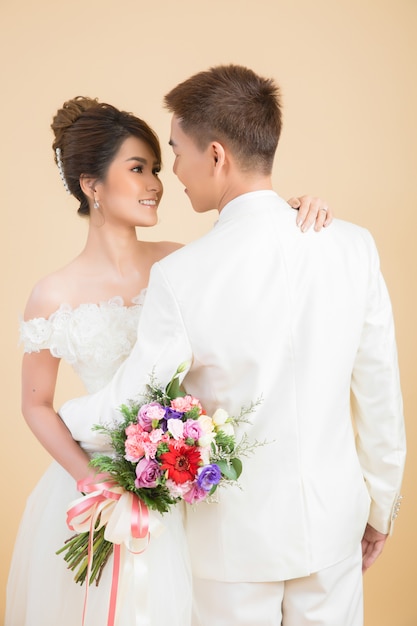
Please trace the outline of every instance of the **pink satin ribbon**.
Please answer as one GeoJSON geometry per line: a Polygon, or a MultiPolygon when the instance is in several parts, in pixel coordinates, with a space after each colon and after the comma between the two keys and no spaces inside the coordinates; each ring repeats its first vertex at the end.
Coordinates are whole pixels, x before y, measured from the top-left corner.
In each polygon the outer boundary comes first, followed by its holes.
{"type": "MultiPolygon", "coordinates": [[[[67,512],[67,524],[70,529],[79,532],[89,531],[88,560],[86,583],[86,590],[83,610],[82,625],[84,626],[87,609],[88,593],[93,557],[93,536],[97,521],[100,517],[98,528],[106,525],[116,504],[127,493],[109,474],[98,474],[93,477],[89,477],[78,482],[77,488],[86,495],[72,503],[67,512]]],[[[137,555],[146,549],[149,538],[149,512],[147,507],[136,494],[129,493],[130,501],[130,536],[135,539],[146,540],[146,545],[137,550],[129,550],[137,555]]],[[[114,626],[116,612],[119,578],[121,563],[121,554],[120,543],[115,541],[113,553],[113,567],[112,582],[109,606],[107,626],[114,626]]]]}

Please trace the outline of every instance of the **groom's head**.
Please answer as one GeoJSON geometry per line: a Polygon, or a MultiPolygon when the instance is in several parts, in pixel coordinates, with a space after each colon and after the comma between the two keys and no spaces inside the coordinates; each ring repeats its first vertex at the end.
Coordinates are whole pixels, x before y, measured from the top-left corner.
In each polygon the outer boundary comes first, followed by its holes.
{"type": "Polygon", "coordinates": [[[196,145],[203,151],[211,141],[218,141],[227,145],[242,168],[261,168],[264,173],[270,173],[281,130],[281,109],[279,99],[279,89],[272,79],[261,77],[248,68],[237,65],[222,65],[198,73],[178,85],[167,94],[164,99],[165,106],[180,122],[182,130],[195,141],[196,145]]]}
{"type": "Polygon", "coordinates": [[[218,207],[206,206],[209,201],[204,202],[204,195],[210,192],[210,177],[216,185],[218,171],[226,164],[227,168],[221,173],[240,172],[249,177],[270,175],[281,130],[281,110],[278,87],[272,79],[262,77],[246,67],[235,65],[222,65],[198,73],[178,85],[165,96],[164,102],[167,109],[173,114],[170,144],[173,148],[176,159],[173,170],[186,188],[195,210],[202,211],[218,207]]]}

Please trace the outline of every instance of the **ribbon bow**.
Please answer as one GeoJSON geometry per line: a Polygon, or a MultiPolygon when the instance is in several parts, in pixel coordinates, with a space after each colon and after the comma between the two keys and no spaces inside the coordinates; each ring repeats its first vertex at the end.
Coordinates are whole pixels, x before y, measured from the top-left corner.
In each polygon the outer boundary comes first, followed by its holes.
{"type": "Polygon", "coordinates": [[[124,544],[131,553],[138,554],[145,550],[149,542],[150,535],[157,537],[164,529],[163,525],[157,517],[150,515],[148,508],[136,494],[125,491],[109,474],[98,474],[93,477],[89,477],[78,482],[77,488],[86,495],[72,502],[67,511],[67,524],[70,529],[79,532],[89,532],[88,563],[86,582],[86,591],[84,603],[82,624],[84,626],[87,604],[89,583],[93,558],[93,543],[94,531],[105,525],[104,538],[114,544],[113,574],[107,626],[114,626],[121,560],[120,544],[124,544]]]}

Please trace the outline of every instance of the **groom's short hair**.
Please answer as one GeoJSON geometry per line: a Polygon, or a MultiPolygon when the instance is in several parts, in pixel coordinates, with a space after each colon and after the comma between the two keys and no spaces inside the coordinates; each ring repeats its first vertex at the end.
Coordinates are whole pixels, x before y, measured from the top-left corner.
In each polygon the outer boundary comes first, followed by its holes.
{"type": "Polygon", "coordinates": [[[165,107],[178,118],[183,131],[193,139],[197,146],[204,150],[211,141],[217,141],[227,146],[233,154],[241,168],[249,170],[253,168],[270,174],[281,130],[282,118],[279,88],[271,78],[263,78],[244,66],[230,64],[213,67],[206,71],[199,72],[175,87],[164,98],[165,107]]]}

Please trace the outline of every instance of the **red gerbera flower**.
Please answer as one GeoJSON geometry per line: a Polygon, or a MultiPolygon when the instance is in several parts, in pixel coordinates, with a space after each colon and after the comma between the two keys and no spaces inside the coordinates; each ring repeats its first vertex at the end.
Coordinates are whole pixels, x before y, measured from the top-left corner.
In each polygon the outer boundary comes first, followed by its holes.
{"type": "Polygon", "coordinates": [[[161,459],[163,462],[161,468],[168,471],[168,477],[178,484],[182,484],[188,481],[192,481],[195,477],[201,460],[200,454],[195,446],[189,446],[185,444],[169,443],[169,451],[161,455],[161,459]]]}

